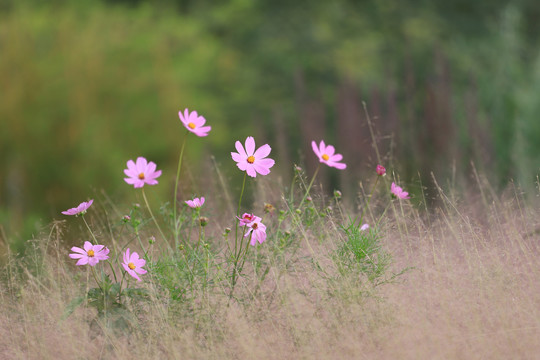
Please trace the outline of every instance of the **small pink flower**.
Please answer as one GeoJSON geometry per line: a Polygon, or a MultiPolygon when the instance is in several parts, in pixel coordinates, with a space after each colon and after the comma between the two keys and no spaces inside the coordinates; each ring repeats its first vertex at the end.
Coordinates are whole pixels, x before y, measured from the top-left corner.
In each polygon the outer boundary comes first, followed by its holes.
{"type": "Polygon", "coordinates": [[[377,165],[376,170],[377,175],[381,176],[385,176],[386,174],[386,169],[381,165],[377,165]]]}
{"type": "Polygon", "coordinates": [[[365,231],[369,229],[369,224],[365,223],[367,224],[363,224],[360,228],[360,231],[365,231]]]}
{"type": "Polygon", "coordinates": [[[67,215],[72,215],[85,214],[88,208],[92,205],[93,201],[93,199],[92,199],[87,202],[83,202],[78,205],[77,207],[68,209],[69,210],[63,211],[62,210],[62,214],[67,215]]]}
{"type": "Polygon", "coordinates": [[[397,197],[401,199],[408,199],[410,198],[408,192],[403,191],[403,189],[395,184],[396,183],[392,182],[391,187],[391,193],[393,194],[397,197]]]}
{"type": "Polygon", "coordinates": [[[249,224],[255,220],[256,216],[252,214],[246,213],[245,213],[241,216],[243,217],[237,217],[239,220],[239,225],[241,226],[245,226],[249,224]]]}
{"type": "Polygon", "coordinates": [[[338,169],[342,170],[346,168],[346,164],[342,163],[338,163],[344,158],[341,154],[335,154],[335,148],[331,145],[326,146],[323,140],[317,147],[316,141],[312,141],[312,148],[315,153],[319,158],[320,162],[324,163],[331,167],[334,167],[338,169]]]}
{"type": "Polygon", "coordinates": [[[125,182],[131,185],[134,185],[135,188],[141,188],[146,184],[150,185],[154,185],[158,184],[157,178],[161,175],[161,170],[156,171],[156,164],[153,162],[149,162],[143,157],[138,157],[135,164],[132,159],[127,162],[127,166],[128,168],[124,170],[125,175],[129,177],[124,178],[125,182]]]}
{"type": "Polygon", "coordinates": [[[129,275],[130,275],[138,281],[142,281],[137,274],[146,274],[148,271],[142,268],[146,263],[146,260],[140,258],[137,252],[130,253],[130,249],[128,247],[123,255],[123,261],[122,265],[129,275]]]}
{"type": "Polygon", "coordinates": [[[108,259],[109,249],[101,245],[93,245],[88,241],[86,241],[82,249],[78,247],[72,247],[71,249],[74,253],[69,255],[70,258],[75,259],[79,259],[76,265],[84,265],[88,264],[91,266],[95,266],[99,261],[108,259]]]}
{"type": "Polygon", "coordinates": [[[211,129],[211,126],[203,126],[206,121],[204,117],[198,115],[197,110],[190,113],[188,109],[185,109],[183,114],[179,111],[179,117],[186,129],[200,137],[204,137],[208,135],[208,133],[211,129]]]}
{"type": "Polygon", "coordinates": [[[244,236],[247,237],[251,235],[251,240],[250,244],[255,247],[256,242],[263,243],[266,239],[266,226],[261,223],[262,218],[252,215],[245,213],[240,221],[240,226],[247,226],[249,229],[244,236]]]}
{"type": "Polygon", "coordinates": [[[195,198],[192,200],[185,201],[186,204],[191,208],[197,209],[198,208],[202,207],[205,201],[205,198],[203,197],[199,198],[195,198]]]}
{"type": "Polygon", "coordinates": [[[253,137],[247,137],[245,144],[245,151],[240,141],[236,141],[235,146],[238,153],[234,152],[231,152],[232,159],[237,162],[237,166],[241,171],[246,171],[248,176],[256,177],[257,173],[262,175],[266,175],[270,173],[270,169],[275,163],[274,159],[266,158],[271,153],[271,147],[267,144],[264,145],[255,150],[255,142],[253,137]]]}

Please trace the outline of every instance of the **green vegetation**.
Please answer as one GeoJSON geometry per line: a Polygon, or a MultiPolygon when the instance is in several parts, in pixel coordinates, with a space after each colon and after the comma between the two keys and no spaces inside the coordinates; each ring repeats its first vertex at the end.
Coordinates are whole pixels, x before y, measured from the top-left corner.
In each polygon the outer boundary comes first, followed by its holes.
{"type": "MultiPolygon", "coordinates": [[[[208,142],[191,141],[188,162],[193,173],[183,175],[181,193],[196,186],[214,170],[208,154],[216,154],[216,165],[229,164],[233,140],[257,130],[277,152],[276,172],[289,173],[289,162],[301,163],[311,140],[327,139],[342,144],[344,157],[352,160],[350,177],[321,174],[322,182],[340,186],[348,195],[356,192],[357,177],[375,164],[370,132],[366,126],[362,100],[371,114],[382,157],[399,169],[403,180],[412,184],[420,173],[423,184],[430,186],[430,171],[444,178],[454,174],[454,163],[458,182],[468,184],[471,160],[500,187],[515,178],[526,189],[532,189],[540,161],[540,130],[537,119],[540,57],[537,51],[540,29],[536,20],[540,9],[535,0],[458,1],[365,1],[255,2],[240,0],[218,2],[181,0],[143,1],[65,1],[1,0],[0,5],[0,81],[3,90],[0,99],[0,219],[2,239],[19,252],[26,241],[60,211],[107,189],[114,203],[124,201],[129,196],[119,171],[128,159],[140,155],[153,159],[167,175],[174,172],[181,133],[177,112],[186,107],[199,110],[215,128],[208,142]]],[[[172,182],[148,196],[161,197],[172,192],[172,182]]],[[[307,160],[306,167],[312,171],[314,164],[307,160]]],[[[418,185],[409,190],[420,195],[418,185]]]]}

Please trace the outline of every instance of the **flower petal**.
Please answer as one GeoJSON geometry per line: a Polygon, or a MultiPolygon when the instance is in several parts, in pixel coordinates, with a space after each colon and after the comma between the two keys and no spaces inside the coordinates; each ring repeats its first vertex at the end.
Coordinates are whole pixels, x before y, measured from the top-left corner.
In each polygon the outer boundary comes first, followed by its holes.
{"type": "Polygon", "coordinates": [[[242,158],[247,159],[248,156],[241,143],[239,142],[241,141],[236,141],[235,143],[235,147],[238,152],[238,153],[242,158]]]}
{"type": "Polygon", "coordinates": [[[249,138],[248,136],[245,142],[246,154],[249,156],[253,155],[255,150],[255,142],[254,138],[250,136],[249,138]]]}
{"type": "Polygon", "coordinates": [[[266,157],[270,154],[271,150],[271,147],[267,144],[265,144],[257,149],[254,154],[254,157],[257,159],[262,159],[266,157]]]}

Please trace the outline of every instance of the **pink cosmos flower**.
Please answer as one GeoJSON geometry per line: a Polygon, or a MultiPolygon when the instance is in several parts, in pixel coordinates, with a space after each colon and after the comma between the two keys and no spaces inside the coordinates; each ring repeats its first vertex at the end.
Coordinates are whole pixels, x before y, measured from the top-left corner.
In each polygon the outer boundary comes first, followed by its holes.
{"type": "Polygon", "coordinates": [[[188,109],[185,109],[183,114],[179,111],[179,117],[182,122],[186,128],[186,129],[200,137],[204,137],[208,135],[208,133],[211,129],[211,126],[203,126],[206,121],[204,117],[198,115],[196,111],[190,113],[188,109]]]}
{"type": "Polygon", "coordinates": [[[408,192],[403,191],[403,189],[395,184],[396,183],[392,182],[391,187],[391,193],[393,194],[397,197],[401,199],[408,199],[410,198],[408,192]]]}
{"type": "Polygon", "coordinates": [[[245,226],[249,224],[254,221],[256,217],[254,214],[245,213],[241,216],[243,217],[237,217],[239,220],[239,225],[241,226],[245,226]]]}
{"type": "Polygon", "coordinates": [[[109,249],[101,245],[93,245],[88,241],[86,241],[82,249],[78,247],[72,247],[71,249],[74,253],[69,255],[70,258],[75,259],[79,259],[76,265],[84,265],[88,264],[91,266],[95,266],[99,261],[108,259],[109,249]]]}
{"type": "Polygon", "coordinates": [[[93,199],[92,199],[87,202],[83,202],[78,205],[77,207],[68,209],[69,210],[63,211],[62,210],[62,214],[67,215],[72,215],[85,214],[88,208],[92,205],[93,201],[93,199]]]}
{"type": "Polygon", "coordinates": [[[130,275],[138,281],[142,281],[137,274],[146,274],[148,271],[142,268],[146,263],[146,260],[140,258],[137,252],[130,253],[130,249],[128,247],[123,255],[123,261],[122,265],[129,275],[130,275]]]}
{"type": "Polygon", "coordinates": [[[192,200],[185,201],[185,202],[190,208],[194,208],[194,209],[202,207],[205,201],[205,198],[203,197],[199,198],[195,198],[192,200]]]}
{"type": "Polygon", "coordinates": [[[255,142],[253,137],[247,137],[245,144],[245,151],[240,141],[236,141],[235,146],[238,153],[234,152],[231,152],[232,159],[237,162],[237,166],[241,171],[246,171],[248,176],[256,177],[257,173],[262,175],[266,175],[270,173],[270,169],[275,163],[274,159],[266,158],[271,153],[271,147],[267,144],[264,145],[255,150],[255,142]]]}
{"type": "Polygon", "coordinates": [[[248,214],[244,214],[241,219],[239,225],[242,226],[246,226],[250,229],[246,232],[245,237],[251,236],[251,240],[250,244],[255,247],[256,242],[263,243],[266,239],[266,226],[261,223],[262,218],[252,215],[248,214]],[[251,221],[247,222],[249,218],[251,221]]]}
{"type": "Polygon", "coordinates": [[[369,224],[366,223],[364,224],[360,227],[360,231],[365,231],[369,229],[369,224]]]}
{"type": "Polygon", "coordinates": [[[386,169],[381,165],[377,165],[376,170],[377,175],[381,176],[385,176],[386,174],[386,169]]]}
{"type": "Polygon", "coordinates": [[[338,169],[342,170],[346,168],[346,164],[338,162],[342,160],[343,156],[335,153],[335,148],[331,145],[326,146],[323,140],[320,143],[318,147],[314,140],[312,142],[312,148],[315,153],[319,158],[320,162],[324,163],[331,167],[334,167],[338,169]]]}
{"type": "Polygon", "coordinates": [[[129,184],[134,185],[135,188],[139,188],[144,187],[145,183],[149,185],[154,185],[158,184],[157,178],[161,175],[161,170],[156,171],[156,164],[153,162],[149,162],[143,157],[138,157],[135,164],[132,159],[127,162],[127,166],[128,168],[124,170],[125,175],[129,177],[123,179],[129,184]]]}

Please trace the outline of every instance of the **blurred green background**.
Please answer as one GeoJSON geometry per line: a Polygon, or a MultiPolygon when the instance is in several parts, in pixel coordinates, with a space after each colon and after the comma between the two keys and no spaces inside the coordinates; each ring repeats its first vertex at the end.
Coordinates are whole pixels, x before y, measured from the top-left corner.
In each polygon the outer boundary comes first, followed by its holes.
{"type": "MultiPolygon", "coordinates": [[[[354,198],[359,178],[372,175],[376,160],[362,102],[371,115],[383,162],[406,183],[413,184],[420,174],[428,184],[431,170],[439,177],[462,176],[467,182],[471,161],[500,188],[513,178],[525,188],[533,188],[540,164],[540,3],[535,0],[458,0],[436,1],[372,0],[252,1],[246,0],[64,1],[0,0],[0,236],[4,242],[20,242],[64,211],[104,190],[117,203],[130,203],[134,191],[122,181],[126,161],[142,155],[157,163],[164,173],[160,187],[154,187],[153,197],[171,198],[178,155],[184,131],[176,113],[186,107],[198,111],[214,129],[206,139],[188,138],[186,184],[197,184],[197,178],[211,174],[210,155],[214,155],[228,181],[242,178],[230,157],[234,142],[253,134],[258,144],[270,143],[277,163],[273,171],[287,179],[295,162],[312,172],[316,163],[309,142],[324,139],[342,152],[349,167],[346,172],[326,171],[320,178],[347,191],[354,198]]],[[[202,189],[190,190],[188,185],[183,188],[186,195],[202,189]]]]}

